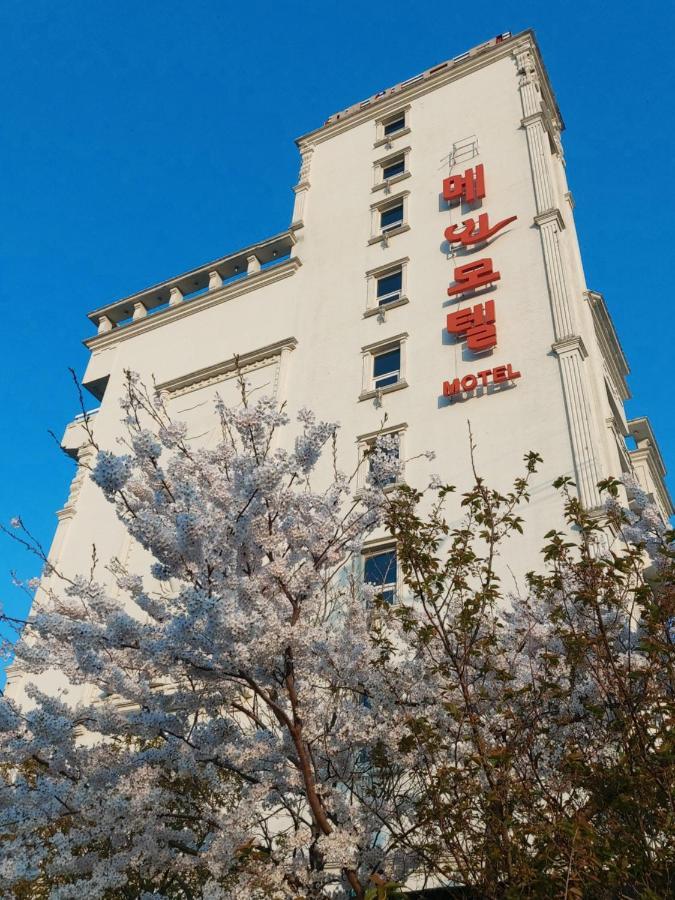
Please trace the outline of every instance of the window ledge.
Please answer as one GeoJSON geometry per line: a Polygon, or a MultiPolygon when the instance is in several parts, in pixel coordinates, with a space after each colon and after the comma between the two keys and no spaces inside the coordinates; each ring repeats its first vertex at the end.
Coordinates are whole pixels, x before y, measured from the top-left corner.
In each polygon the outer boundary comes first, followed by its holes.
{"type": "Polygon", "coordinates": [[[391,144],[395,140],[411,132],[410,126],[405,128],[384,137],[374,142],[373,147],[377,148],[391,144]]]}
{"type": "Polygon", "coordinates": [[[410,230],[410,225],[406,224],[390,230],[385,233],[376,235],[368,240],[368,245],[372,245],[383,242],[391,237],[404,233],[410,230]]]}
{"type": "Polygon", "coordinates": [[[412,176],[410,171],[405,171],[391,178],[385,180],[372,187],[371,192],[375,192],[380,190],[385,189],[389,186],[396,184],[412,176]]]}
{"type": "Polygon", "coordinates": [[[363,401],[376,398],[376,397],[394,392],[408,387],[408,383],[404,380],[400,380],[394,384],[385,386],[385,387],[378,389],[372,389],[361,393],[359,397],[359,401],[363,401]]]}
{"type": "Polygon", "coordinates": [[[404,479],[402,479],[390,483],[381,487],[381,490],[386,494],[392,493],[403,487],[406,483],[404,479]]]}
{"type": "Polygon", "coordinates": [[[387,311],[407,304],[410,302],[408,297],[404,296],[397,300],[380,306],[369,308],[363,313],[363,317],[366,318],[381,314],[384,315],[387,311]]]}
{"type": "MultiPolygon", "coordinates": [[[[407,482],[403,479],[380,487],[384,494],[389,494],[394,492],[407,484],[407,482]]],[[[368,486],[367,484],[363,484],[355,490],[354,498],[358,500],[362,499],[365,495],[368,486]]]]}

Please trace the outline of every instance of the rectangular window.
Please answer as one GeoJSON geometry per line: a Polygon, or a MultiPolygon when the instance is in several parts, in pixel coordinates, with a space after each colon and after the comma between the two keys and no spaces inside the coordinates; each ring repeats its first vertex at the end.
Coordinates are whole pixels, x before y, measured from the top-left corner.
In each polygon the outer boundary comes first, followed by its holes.
{"type": "Polygon", "coordinates": [[[402,130],[406,127],[405,117],[405,113],[398,114],[393,118],[383,123],[383,131],[385,138],[393,135],[402,130]]]}
{"type": "Polygon", "coordinates": [[[379,595],[387,604],[392,604],[396,601],[397,578],[397,566],[396,551],[394,546],[365,554],[364,562],[364,582],[375,586],[381,590],[379,595]]]}
{"type": "Polygon", "coordinates": [[[402,295],[402,269],[389,273],[377,278],[376,297],[378,306],[384,306],[388,304],[399,300],[402,295]]]}
{"type": "MultiPolygon", "coordinates": [[[[400,477],[396,474],[386,474],[382,471],[378,474],[374,469],[372,455],[376,451],[377,443],[377,439],[367,442],[365,449],[368,459],[368,466],[370,477],[371,475],[380,487],[384,487],[396,484],[400,477]]],[[[390,461],[398,461],[400,458],[400,434],[393,432],[386,435],[386,439],[381,442],[379,452],[386,458],[386,462],[390,461]]],[[[383,469],[388,468],[384,465],[383,469]]]]}
{"type": "MultiPolygon", "coordinates": [[[[358,400],[377,399],[378,394],[384,395],[407,388],[406,373],[406,343],[409,335],[405,332],[361,348],[362,352],[362,390],[358,400]]],[[[377,433],[365,435],[359,440],[366,442],[375,438],[377,433]]],[[[387,428],[388,433],[395,429],[387,428]]]]}
{"type": "Polygon", "coordinates": [[[405,172],[405,157],[401,155],[383,164],[382,167],[382,180],[385,181],[395,177],[405,172]]]}
{"type": "Polygon", "coordinates": [[[404,216],[404,211],[403,202],[399,201],[393,206],[380,210],[380,228],[382,233],[392,230],[399,227],[403,224],[404,216]]]}
{"type": "Polygon", "coordinates": [[[400,345],[373,356],[373,388],[376,390],[397,383],[400,378],[401,356],[400,345]]]}

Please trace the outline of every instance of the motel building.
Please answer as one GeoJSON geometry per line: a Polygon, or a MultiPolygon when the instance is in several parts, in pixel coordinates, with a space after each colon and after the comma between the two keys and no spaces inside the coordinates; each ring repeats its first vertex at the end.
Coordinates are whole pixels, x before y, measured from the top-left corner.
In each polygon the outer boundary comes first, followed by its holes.
{"type": "MultiPolygon", "coordinates": [[[[509,32],[329,117],[321,127],[297,139],[301,162],[289,229],[90,312],[94,333],[84,341],[91,354],[82,383],[101,404],[90,420],[98,445],[113,450],[122,432],[120,402],[127,368],[156,383],[174,417],[185,421],[195,446],[218,441],[219,427],[213,401],[217,392],[227,404],[237,402],[237,358],[254,395],[271,394],[292,414],[307,406],[322,419],[339,422],[339,466],[351,472],[379,432],[397,434],[406,482],[424,488],[432,473],[463,491],[472,485],[468,422],[473,436],[477,469],[489,484],[505,491],[523,470],[523,454],[532,449],[543,457],[525,513],[525,534],[502,559],[516,579],[542,563],[543,534],[563,524],[561,497],[551,484],[561,474],[572,477],[584,506],[593,511],[604,503],[596,484],[608,476],[632,472],[667,519],[673,510],[664,482],[665,468],[649,420],[625,418],[628,366],[602,294],[585,282],[561,140],[563,121],[532,31],[512,36],[509,32]],[[429,449],[437,455],[433,462],[418,455],[429,449]]],[[[148,571],[146,552],[132,542],[85,469],[92,456],[80,418],[66,427],[62,445],[79,464],[59,519],[49,559],[68,575],[89,571],[92,542],[101,561],[116,557],[131,570],[148,571]]],[[[396,591],[395,547],[376,534],[364,552],[365,577],[396,591]]],[[[20,691],[20,675],[10,672],[10,690],[20,691]]],[[[459,505],[448,514],[461,518],[459,505]]]]}

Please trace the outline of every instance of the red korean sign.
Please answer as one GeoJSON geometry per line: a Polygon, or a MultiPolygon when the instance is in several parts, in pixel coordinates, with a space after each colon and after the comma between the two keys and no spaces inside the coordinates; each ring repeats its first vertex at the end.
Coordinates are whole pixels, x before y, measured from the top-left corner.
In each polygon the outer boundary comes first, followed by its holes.
{"type": "MultiPolygon", "coordinates": [[[[453,282],[447,289],[447,295],[461,303],[469,301],[470,305],[448,312],[446,320],[446,331],[460,340],[465,340],[468,351],[482,356],[492,352],[497,345],[497,326],[496,303],[494,298],[476,300],[475,292],[486,288],[490,291],[501,279],[501,273],[495,269],[491,258],[483,257],[456,267],[453,273],[453,282]]],[[[443,234],[451,247],[456,244],[468,251],[483,244],[516,219],[515,214],[490,225],[490,215],[486,212],[466,219],[459,225],[450,225],[443,234]]],[[[470,395],[479,388],[487,389],[492,385],[512,383],[522,375],[510,363],[443,382],[443,395],[449,399],[470,395]]],[[[462,202],[473,203],[486,198],[485,167],[481,164],[465,171],[463,175],[454,175],[444,179],[442,189],[444,199],[451,205],[462,202]]]]}

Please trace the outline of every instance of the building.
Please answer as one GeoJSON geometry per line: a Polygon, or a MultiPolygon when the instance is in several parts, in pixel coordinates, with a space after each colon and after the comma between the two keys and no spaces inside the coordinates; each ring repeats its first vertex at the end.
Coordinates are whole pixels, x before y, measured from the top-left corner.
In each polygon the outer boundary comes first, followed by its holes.
{"type": "MultiPolygon", "coordinates": [[[[504,34],[339,113],[297,141],[302,160],[289,230],[89,313],[97,332],[85,341],[92,354],[82,383],[101,403],[92,422],[99,445],[113,447],[121,429],[119,403],[126,368],[156,381],[175,417],[187,420],[192,439],[208,443],[216,429],[211,399],[217,390],[226,401],[235,399],[236,356],[253,386],[288,402],[291,412],[305,406],[341,424],[341,465],[349,471],[380,429],[398,434],[402,458],[434,449],[437,461],[415,460],[404,473],[412,483],[433,471],[461,488],[472,483],[467,418],[470,422],[480,471],[490,484],[505,489],[520,470],[524,452],[535,449],[545,459],[533,487],[525,537],[510,565],[517,575],[538,564],[543,533],[561,523],[561,502],[551,483],[559,474],[573,477],[584,505],[591,510],[602,505],[596,482],[632,470],[667,518],[672,511],[657,443],[647,419],[625,420],[628,367],[602,295],[588,288],[584,278],[561,142],[562,120],[533,33],[504,34]]],[[[88,571],[92,540],[101,559],[118,556],[132,568],[143,563],[102,496],[80,465],[59,519],[50,559],[70,572],[88,571]]],[[[89,453],[80,419],[67,426],[62,444],[81,463],[89,453]]],[[[389,572],[391,546],[374,540],[365,560],[369,572],[389,572]]]]}

